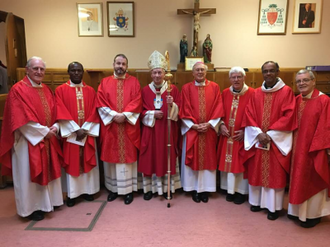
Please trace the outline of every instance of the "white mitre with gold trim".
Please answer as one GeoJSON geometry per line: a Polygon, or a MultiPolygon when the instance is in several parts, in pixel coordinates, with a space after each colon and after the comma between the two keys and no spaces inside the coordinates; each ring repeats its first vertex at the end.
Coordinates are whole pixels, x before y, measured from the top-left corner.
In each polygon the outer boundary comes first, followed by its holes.
{"type": "Polygon", "coordinates": [[[167,62],[165,57],[159,52],[155,50],[150,56],[148,62],[148,66],[150,70],[152,70],[156,68],[161,68],[165,70],[167,69],[167,62]]]}

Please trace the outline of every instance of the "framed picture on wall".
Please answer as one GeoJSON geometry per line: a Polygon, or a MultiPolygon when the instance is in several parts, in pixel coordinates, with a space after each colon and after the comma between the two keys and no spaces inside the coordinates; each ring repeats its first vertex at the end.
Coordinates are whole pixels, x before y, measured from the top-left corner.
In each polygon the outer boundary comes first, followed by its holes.
{"type": "Polygon", "coordinates": [[[294,16],[292,33],[320,33],[321,31],[321,26],[322,6],[322,0],[314,0],[310,2],[309,2],[305,0],[295,0],[294,7],[294,16]]]}
{"type": "Polygon", "coordinates": [[[258,27],[257,31],[258,35],[273,35],[275,34],[282,35],[286,34],[287,17],[288,7],[288,0],[260,0],[259,5],[258,27]]]}
{"type": "Polygon", "coordinates": [[[102,3],[77,3],[78,21],[78,37],[95,36],[103,36],[103,20],[102,3]]]}
{"type": "Polygon", "coordinates": [[[107,30],[108,28],[108,36],[111,37],[133,37],[135,36],[134,29],[134,2],[113,2],[108,1],[107,4],[108,25],[107,30]]]}
{"type": "Polygon", "coordinates": [[[192,71],[192,69],[195,63],[200,62],[204,62],[204,57],[185,57],[185,71],[192,71]]]}

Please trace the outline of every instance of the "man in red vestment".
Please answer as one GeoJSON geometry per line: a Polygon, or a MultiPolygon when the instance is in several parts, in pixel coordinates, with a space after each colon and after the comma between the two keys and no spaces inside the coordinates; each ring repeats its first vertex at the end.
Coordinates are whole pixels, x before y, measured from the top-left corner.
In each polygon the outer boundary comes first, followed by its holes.
{"type": "Polygon", "coordinates": [[[192,199],[198,204],[201,200],[208,203],[208,192],[216,192],[216,186],[217,154],[216,156],[217,135],[219,127],[220,119],[223,115],[223,108],[219,86],[215,83],[206,79],[207,67],[204,63],[198,62],[193,67],[193,76],[195,81],[185,84],[182,89],[182,101],[179,115],[182,120],[181,132],[183,136],[181,180],[184,191],[192,191],[192,199]]]}
{"type": "Polygon", "coordinates": [[[171,180],[171,192],[174,193],[176,189],[181,188],[178,160],[178,117],[180,102],[180,95],[176,86],[172,85],[170,95],[167,94],[168,84],[164,80],[167,63],[165,57],[157,51],[154,51],[149,58],[148,66],[151,71],[151,76],[153,80],[150,84],[143,88],[142,93],[143,106],[142,117],[143,126],[142,130],[141,145],[139,157],[139,164],[138,168],[139,172],[143,173],[143,178],[144,200],[150,200],[155,192],[167,198],[168,182],[167,174],[168,168],[168,116],[171,120],[171,144],[170,159],[171,164],[170,168],[171,174],[170,178],[171,180]]]}
{"type": "Polygon", "coordinates": [[[114,59],[114,75],[104,78],[101,82],[97,92],[98,102],[98,111],[102,121],[100,135],[101,155],[101,159],[104,163],[105,186],[109,190],[108,201],[112,201],[116,199],[118,194],[125,195],[124,204],[130,204],[133,200],[133,191],[138,191],[137,176],[137,152],[140,147],[140,128],[139,115],[142,110],[142,105],[140,85],[139,81],[134,77],[126,73],[128,62],[127,57],[122,54],[117,54],[114,59]]]}
{"type": "Polygon", "coordinates": [[[48,212],[53,211],[55,206],[59,206],[63,204],[63,200],[60,180],[61,172],[62,154],[60,146],[56,137],[58,126],[54,124],[56,115],[55,98],[49,87],[42,83],[45,73],[45,63],[40,57],[33,57],[27,61],[26,70],[26,75],[24,79],[14,85],[9,92],[5,107],[0,146],[0,160],[3,165],[2,172],[6,175],[13,175],[17,213],[23,217],[29,216],[29,218],[36,221],[44,219],[44,212],[48,212]]]}
{"type": "Polygon", "coordinates": [[[267,219],[271,220],[277,220],[279,211],[283,209],[283,201],[287,177],[289,171],[292,143],[292,131],[297,128],[297,120],[295,108],[295,100],[294,95],[290,87],[286,86],[284,82],[278,77],[279,71],[279,65],[273,61],[269,61],[264,63],[261,69],[264,79],[262,86],[256,89],[249,102],[246,108],[246,117],[243,121],[242,127],[245,127],[244,146],[247,151],[245,159],[248,163],[247,167],[249,186],[249,202],[251,205],[251,212],[257,212],[264,208],[268,209],[267,219]]]}
{"type": "Polygon", "coordinates": [[[232,86],[224,90],[222,94],[222,100],[224,108],[224,113],[225,115],[220,124],[220,130],[221,136],[219,140],[218,151],[218,161],[220,173],[221,189],[226,190],[227,192],[226,200],[238,204],[243,204],[248,193],[248,183],[247,179],[244,179],[243,174],[245,171],[243,164],[242,154],[244,154],[244,130],[241,126],[246,106],[255,89],[248,87],[245,83],[245,72],[243,68],[239,67],[233,67],[229,72],[229,76],[232,86]]]}
{"type": "Polygon", "coordinates": [[[329,167],[330,149],[330,100],[328,96],[315,89],[315,78],[312,71],[300,70],[296,76],[297,89],[302,93],[296,97],[296,106],[298,114],[298,128],[294,133],[292,161],[290,175],[289,205],[288,210],[288,217],[291,219],[299,219],[302,227],[308,228],[313,227],[319,223],[322,217],[330,214],[330,171],[329,167]]]}
{"type": "Polygon", "coordinates": [[[62,182],[63,191],[66,192],[68,197],[66,201],[67,206],[71,207],[75,205],[75,198],[82,195],[85,200],[90,201],[94,200],[93,194],[97,193],[100,188],[98,158],[95,137],[99,136],[99,119],[96,107],[96,93],[93,88],[85,84],[82,80],[84,72],[82,64],[78,62],[73,62],[68,65],[68,72],[70,76],[70,80],[66,83],[58,87],[55,92],[57,109],[57,118],[60,128],[61,135],[64,139],[63,144],[64,165],[65,173],[63,173],[62,182]]]}

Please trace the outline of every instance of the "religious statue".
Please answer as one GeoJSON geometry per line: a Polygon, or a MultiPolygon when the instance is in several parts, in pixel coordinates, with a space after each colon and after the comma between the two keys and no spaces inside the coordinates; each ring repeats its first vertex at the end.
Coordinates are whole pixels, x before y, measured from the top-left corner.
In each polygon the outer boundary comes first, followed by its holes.
{"type": "Polygon", "coordinates": [[[185,62],[185,58],[188,54],[188,46],[187,37],[185,33],[180,41],[180,63],[184,63],[185,62]]]}
{"type": "Polygon", "coordinates": [[[210,63],[211,61],[212,51],[213,47],[212,40],[210,38],[210,34],[207,34],[207,36],[205,40],[204,39],[203,47],[203,51],[204,63],[210,63]]]}
{"type": "Polygon", "coordinates": [[[209,15],[217,13],[215,8],[199,8],[200,2],[199,0],[194,0],[194,8],[192,9],[179,9],[177,10],[177,14],[182,15],[189,15],[193,16],[194,20],[193,35],[193,42],[192,47],[198,45],[198,41],[199,39],[198,37],[200,27],[201,29],[200,21],[200,17],[204,15],[209,15]]]}
{"type": "Polygon", "coordinates": [[[197,57],[198,53],[197,55],[197,48],[198,47],[194,46],[191,51],[190,54],[190,56],[195,57],[197,57]]]}

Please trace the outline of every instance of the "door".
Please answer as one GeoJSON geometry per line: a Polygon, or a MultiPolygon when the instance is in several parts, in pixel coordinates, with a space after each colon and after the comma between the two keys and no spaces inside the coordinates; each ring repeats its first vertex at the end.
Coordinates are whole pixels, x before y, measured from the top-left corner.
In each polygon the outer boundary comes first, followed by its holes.
{"type": "Polygon", "coordinates": [[[22,18],[15,16],[11,13],[7,13],[5,30],[6,36],[6,43],[5,41],[6,49],[7,68],[8,78],[8,88],[10,88],[13,84],[17,82],[16,68],[21,67],[25,67],[27,60],[26,53],[25,34],[24,21],[22,18]]]}

